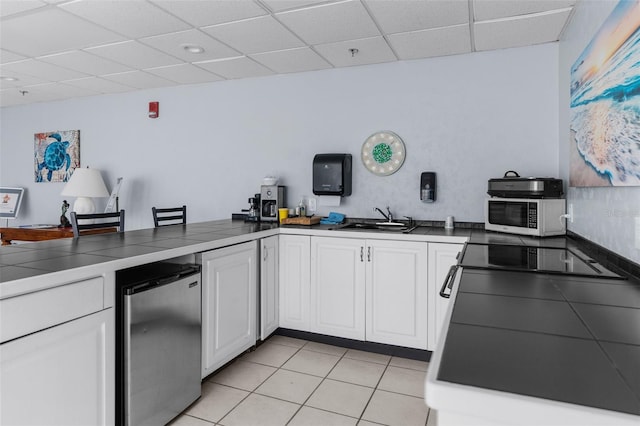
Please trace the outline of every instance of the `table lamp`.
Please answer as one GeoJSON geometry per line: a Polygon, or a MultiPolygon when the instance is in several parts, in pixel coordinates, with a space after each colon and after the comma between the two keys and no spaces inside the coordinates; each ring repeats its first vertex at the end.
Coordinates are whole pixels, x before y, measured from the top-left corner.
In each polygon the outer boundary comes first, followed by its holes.
{"type": "Polygon", "coordinates": [[[76,168],[61,193],[64,196],[73,196],[77,197],[72,209],[78,214],[90,214],[95,213],[96,209],[92,197],[108,197],[109,193],[102,178],[100,171],[96,169],[84,168],[76,168]]]}

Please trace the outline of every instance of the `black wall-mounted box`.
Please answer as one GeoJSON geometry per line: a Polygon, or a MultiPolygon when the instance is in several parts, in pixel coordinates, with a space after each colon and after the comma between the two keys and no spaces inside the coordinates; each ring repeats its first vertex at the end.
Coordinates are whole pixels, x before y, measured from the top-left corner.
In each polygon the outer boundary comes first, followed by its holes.
{"type": "Polygon", "coordinates": [[[352,158],[351,154],[318,154],[314,156],[313,165],[313,193],[316,195],[328,195],[349,196],[352,192],[352,158]]]}
{"type": "Polygon", "coordinates": [[[436,172],[424,172],[421,174],[420,185],[420,199],[424,202],[430,203],[436,201],[437,188],[436,179],[436,172]]]}

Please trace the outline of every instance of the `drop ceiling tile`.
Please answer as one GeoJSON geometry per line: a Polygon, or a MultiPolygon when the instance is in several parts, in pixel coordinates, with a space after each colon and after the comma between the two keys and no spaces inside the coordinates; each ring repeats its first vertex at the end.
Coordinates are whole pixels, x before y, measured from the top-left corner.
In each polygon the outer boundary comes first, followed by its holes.
{"type": "Polygon", "coordinates": [[[330,64],[320,56],[308,47],[304,47],[256,54],[250,56],[254,59],[277,73],[288,73],[310,71],[332,68],[330,64]]]}
{"type": "Polygon", "coordinates": [[[212,25],[244,19],[265,15],[267,11],[253,1],[223,0],[212,1],[192,0],[184,0],[180,1],[170,0],[152,0],[153,3],[192,25],[199,27],[212,25]]]}
{"type": "Polygon", "coordinates": [[[287,12],[277,13],[276,17],[285,25],[306,42],[311,45],[371,37],[380,35],[378,29],[363,5],[358,1],[343,1],[343,2],[324,4],[317,6],[287,12]]]}
{"type": "Polygon", "coordinates": [[[326,0],[262,0],[272,11],[276,12],[280,12],[286,10],[295,9],[323,3],[330,3],[326,0]]]}
{"type": "Polygon", "coordinates": [[[314,46],[315,50],[336,67],[343,67],[396,61],[395,55],[383,37],[373,37],[364,39],[354,40],[324,44],[314,46]],[[352,48],[357,48],[359,52],[353,54],[348,50],[352,48]]]}
{"type": "Polygon", "coordinates": [[[174,65],[182,62],[180,60],[164,53],[135,41],[130,41],[126,42],[118,43],[87,49],[85,50],[90,53],[119,63],[135,69],[153,68],[161,66],[174,65]]]}
{"type": "Polygon", "coordinates": [[[40,56],[92,46],[120,41],[124,39],[123,37],[56,8],[50,8],[34,14],[29,14],[3,19],[0,28],[0,38],[4,47],[11,46],[10,51],[27,56],[40,56]]]}
{"type": "Polygon", "coordinates": [[[104,58],[79,50],[72,51],[54,55],[39,57],[40,61],[46,62],[63,67],[79,71],[91,75],[103,75],[122,72],[131,71],[131,68],[104,58]]]}
{"type": "Polygon", "coordinates": [[[202,28],[202,30],[239,51],[244,54],[258,53],[276,50],[280,50],[304,46],[304,43],[271,16],[265,16],[224,24],[202,28]]]}
{"type": "Polygon", "coordinates": [[[548,12],[521,16],[521,17],[479,22],[474,24],[474,35],[475,47],[477,51],[517,47],[549,42],[557,41],[572,9],[563,9],[556,12],[548,12]]]}
{"type": "Polygon", "coordinates": [[[0,107],[4,107],[32,103],[31,99],[21,94],[19,90],[15,89],[4,89],[0,91],[0,107]]]}
{"type": "Polygon", "coordinates": [[[97,93],[85,89],[66,85],[61,83],[49,83],[46,84],[31,86],[24,88],[29,92],[24,96],[31,98],[32,102],[46,102],[94,95],[97,93]]]}
{"type": "Polygon", "coordinates": [[[32,59],[26,60],[3,65],[2,66],[3,73],[20,73],[29,75],[47,81],[57,81],[87,77],[87,74],[69,69],[60,67],[56,65],[41,61],[32,59]]]}
{"type": "Polygon", "coordinates": [[[432,1],[392,1],[366,0],[366,5],[384,33],[389,34],[457,25],[469,22],[469,7],[467,1],[432,1]]]}
{"type": "Polygon", "coordinates": [[[107,75],[101,78],[138,89],[147,89],[171,86],[176,85],[171,81],[167,80],[156,75],[154,75],[141,71],[134,71],[130,72],[107,75]]]}
{"type": "Polygon", "coordinates": [[[0,68],[0,75],[3,77],[11,77],[17,79],[13,81],[5,80],[4,79],[0,80],[0,89],[13,88],[19,88],[25,86],[39,84],[43,84],[51,81],[17,72],[9,72],[4,70],[4,64],[0,68]]]}
{"type": "Polygon", "coordinates": [[[182,64],[165,67],[156,68],[144,70],[147,72],[175,82],[181,84],[193,84],[211,82],[223,80],[222,78],[203,69],[190,64],[182,64]]]}
{"type": "Polygon", "coordinates": [[[239,56],[238,52],[198,30],[192,29],[185,31],[141,39],[140,42],[146,44],[166,53],[179,58],[187,62],[191,62],[239,56]],[[189,53],[182,47],[185,45],[197,45],[203,48],[204,52],[200,54],[189,53]]]}
{"type": "Polygon", "coordinates": [[[184,30],[191,27],[186,23],[150,3],[142,1],[102,0],[98,1],[80,0],[63,4],[59,6],[65,10],[108,29],[131,38],[137,38],[184,30]]]}
{"type": "Polygon", "coordinates": [[[388,36],[389,42],[401,60],[426,58],[428,57],[452,55],[471,52],[471,47],[469,26],[465,24],[455,26],[403,33],[395,34],[388,36]]]}
{"type": "Polygon", "coordinates": [[[41,7],[46,6],[46,3],[38,0],[2,0],[0,7],[0,17],[10,16],[11,15],[22,12],[35,9],[41,7]]]}
{"type": "Polygon", "coordinates": [[[103,94],[116,93],[122,93],[135,90],[135,88],[98,77],[92,77],[75,80],[65,81],[65,84],[76,87],[103,94]]]}
{"type": "Polygon", "coordinates": [[[515,1],[493,0],[474,0],[474,13],[476,21],[489,20],[541,12],[570,7],[576,4],[576,0],[521,0],[515,1]]]}
{"type": "Polygon", "coordinates": [[[197,66],[221,76],[227,79],[237,79],[264,76],[275,74],[271,71],[260,64],[249,58],[243,56],[235,58],[196,63],[197,66]]]}
{"type": "Polygon", "coordinates": [[[21,60],[26,59],[26,57],[21,55],[16,54],[12,52],[2,49],[0,49],[0,64],[4,64],[6,63],[13,62],[21,60]]]}

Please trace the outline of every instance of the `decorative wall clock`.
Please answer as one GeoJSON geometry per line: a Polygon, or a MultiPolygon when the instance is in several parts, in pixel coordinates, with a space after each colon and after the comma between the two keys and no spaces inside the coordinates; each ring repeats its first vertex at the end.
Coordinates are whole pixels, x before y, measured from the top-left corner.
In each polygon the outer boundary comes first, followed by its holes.
{"type": "Polygon", "coordinates": [[[394,133],[389,131],[380,131],[373,134],[367,138],[362,147],[361,154],[361,158],[365,167],[372,173],[379,176],[387,176],[396,172],[402,165],[405,159],[406,152],[404,143],[400,137],[394,133]]]}

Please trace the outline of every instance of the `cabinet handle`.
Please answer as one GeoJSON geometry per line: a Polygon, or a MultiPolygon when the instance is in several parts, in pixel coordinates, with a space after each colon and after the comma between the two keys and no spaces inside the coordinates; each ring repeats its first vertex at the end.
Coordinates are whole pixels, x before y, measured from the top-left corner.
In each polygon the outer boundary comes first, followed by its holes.
{"type": "Polygon", "coordinates": [[[453,265],[449,270],[439,293],[440,296],[444,298],[450,298],[452,292],[446,293],[445,292],[447,288],[451,291],[453,283],[453,278],[455,277],[458,267],[458,265],[453,265]]]}
{"type": "Polygon", "coordinates": [[[367,261],[370,262],[371,262],[371,246],[368,246],[367,251],[367,261]]]}
{"type": "Polygon", "coordinates": [[[268,251],[266,246],[264,246],[263,249],[264,252],[263,259],[264,260],[266,261],[268,256],[268,251]]]}
{"type": "Polygon", "coordinates": [[[364,260],[364,248],[365,247],[361,246],[360,254],[361,262],[365,261],[364,260]]]}

